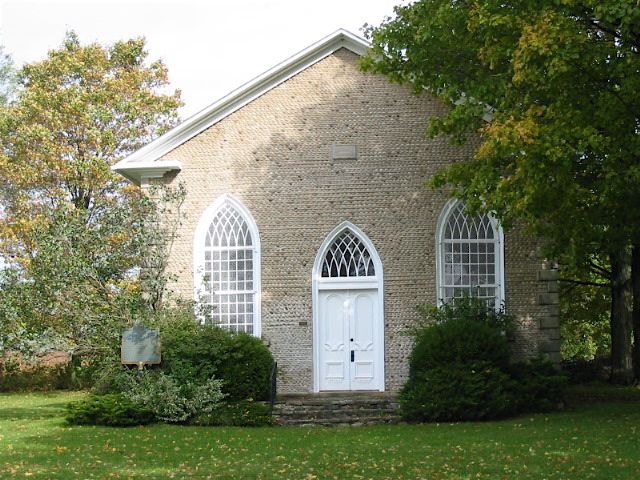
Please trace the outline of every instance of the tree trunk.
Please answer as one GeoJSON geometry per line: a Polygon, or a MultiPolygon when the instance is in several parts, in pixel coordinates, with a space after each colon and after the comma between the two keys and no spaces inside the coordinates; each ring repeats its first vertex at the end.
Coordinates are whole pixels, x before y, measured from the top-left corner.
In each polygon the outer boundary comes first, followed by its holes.
{"type": "Polygon", "coordinates": [[[633,356],[634,374],[636,382],[640,382],[640,244],[634,244],[632,252],[632,278],[633,300],[632,324],[633,326],[633,356]]]}
{"type": "Polygon", "coordinates": [[[633,380],[633,368],[631,339],[632,331],[632,321],[633,293],[631,273],[631,251],[627,248],[623,248],[610,254],[611,270],[612,305],[611,316],[611,361],[612,365],[611,382],[618,384],[630,384],[633,380]]]}

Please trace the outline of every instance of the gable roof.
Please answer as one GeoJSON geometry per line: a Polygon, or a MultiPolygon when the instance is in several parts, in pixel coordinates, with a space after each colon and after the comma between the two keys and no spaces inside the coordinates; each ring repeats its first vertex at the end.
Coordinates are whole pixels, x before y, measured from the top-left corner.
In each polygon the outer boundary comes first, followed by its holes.
{"type": "Polygon", "coordinates": [[[340,29],[296,54],[245,84],[186,120],[150,143],[112,166],[112,170],[121,174],[139,185],[143,178],[159,178],[168,172],[182,169],[179,161],[158,161],[162,156],[244,106],[253,100],[307,68],[340,49],[345,48],[359,55],[363,55],[370,46],[367,41],[343,29],[340,29]]]}

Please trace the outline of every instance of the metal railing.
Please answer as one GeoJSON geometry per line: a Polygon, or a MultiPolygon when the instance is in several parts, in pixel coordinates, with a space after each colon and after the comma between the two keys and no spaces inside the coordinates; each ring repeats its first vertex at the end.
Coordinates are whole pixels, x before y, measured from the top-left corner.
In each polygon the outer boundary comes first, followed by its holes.
{"type": "Polygon", "coordinates": [[[269,396],[269,400],[272,408],[274,405],[277,393],[277,362],[274,362],[272,366],[269,378],[270,385],[269,396]]]}

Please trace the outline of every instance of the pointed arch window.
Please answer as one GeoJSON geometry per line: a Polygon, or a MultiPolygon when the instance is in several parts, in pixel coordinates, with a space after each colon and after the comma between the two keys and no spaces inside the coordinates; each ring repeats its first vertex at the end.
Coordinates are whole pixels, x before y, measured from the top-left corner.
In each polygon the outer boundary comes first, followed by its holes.
{"type": "Polygon", "coordinates": [[[254,221],[247,209],[238,201],[229,196],[224,196],[205,212],[198,228],[200,235],[196,235],[196,241],[199,245],[201,264],[196,276],[197,299],[205,309],[205,320],[237,332],[244,332],[255,335],[260,335],[259,312],[259,294],[260,284],[259,257],[260,253],[258,232],[254,221]]]}
{"type": "Polygon", "coordinates": [[[321,276],[325,278],[366,277],[372,277],[376,275],[374,263],[366,246],[351,230],[346,229],[336,238],[329,248],[323,260],[321,276]]]}
{"type": "Polygon", "coordinates": [[[496,220],[488,214],[471,216],[466,213],[462,202],[454,201],[445,207],[438,226],[438,295],[440,303],[449,303],[464,296],[471,296],[485,299],[489,305],[500,306],[504,299],[503,290],[503,265],[502,232],[496,220]]]}

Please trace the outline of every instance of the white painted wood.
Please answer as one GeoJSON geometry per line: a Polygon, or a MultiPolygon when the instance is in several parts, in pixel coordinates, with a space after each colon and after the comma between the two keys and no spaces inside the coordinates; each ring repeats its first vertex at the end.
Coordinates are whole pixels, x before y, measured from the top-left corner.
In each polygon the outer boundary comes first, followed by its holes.
{"type": "Polygon", "coordinates": [[[377,290],[360,290],[358,291],[349,291],[349,307],[350,346],[354,353],[354,361],[350,362],[351,370],[351,390],[378,390],[377,348],[379,323],[376,298],[377,290]]]}
{"type": "Polygon", "coordinates": [[[324,291],[320,296],[321,311],[320,344],[320,357],[319,362],[321,383],[320,389],[326,391],[333,391],[350,390],[349,333],[348,300],[347,291],[324,291]]]}
{"type": "Polygon", "coordinates": [[[336,290],[332,291],[322,291],[319,295],[321,324],[320,331],[320,391],[378,390],[380,385],[378,362],[378,339],[379,313],[377,309],[377,290],[336,290]]]}
{"type": "Polygon", "coordinates": [[[384,370],[384,301],[383,268],[380,258],[372,242],[362,231],[350,222],[343,222],[326,237],[316,256],[312,273],[313,325],[314,391],[349,390],[362,390],[385,391],[384,370]],[[346,229],[357,235],[366,247],[374,264],[376,275],[363,277],[322,278],[322,265],[326,255],[333,243],[346,229]],[[352,348],[354,352],[354,363],[349,359],[352,348]],[[346,345],[345,350],[341,349],[340,345],[346,345]]]}

